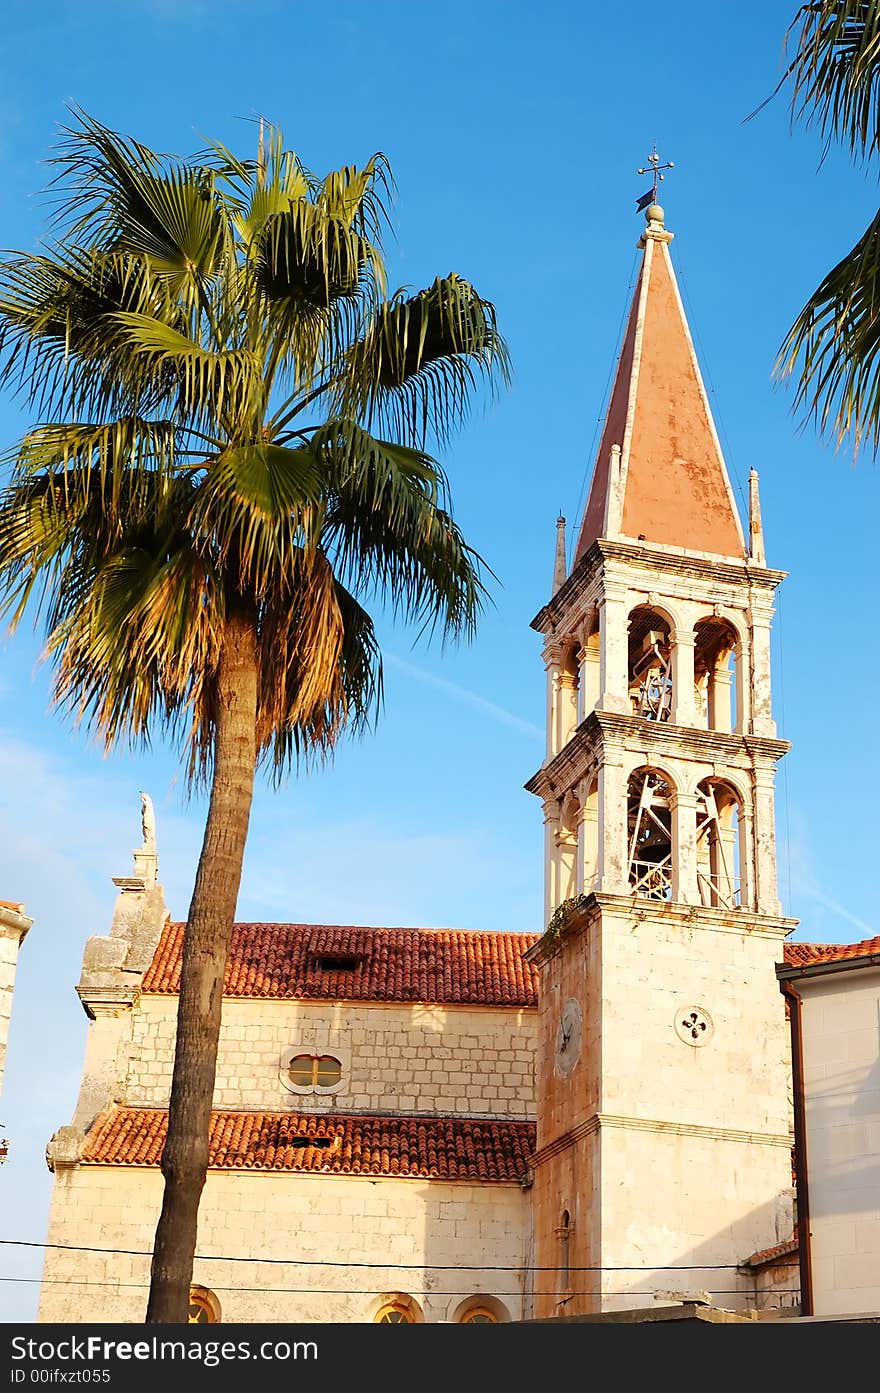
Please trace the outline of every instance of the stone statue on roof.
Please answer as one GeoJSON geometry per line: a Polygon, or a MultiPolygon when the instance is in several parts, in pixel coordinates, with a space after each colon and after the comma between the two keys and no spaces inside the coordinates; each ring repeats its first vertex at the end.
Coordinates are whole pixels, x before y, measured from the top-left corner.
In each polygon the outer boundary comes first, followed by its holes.
{"type": "Polygon", "coordinates": [[[141,850],[147,854],[156,855],[157,848],[156,841],[155,815],[152,800],[148,793],[141,791],[143,845],[141,850]]]}

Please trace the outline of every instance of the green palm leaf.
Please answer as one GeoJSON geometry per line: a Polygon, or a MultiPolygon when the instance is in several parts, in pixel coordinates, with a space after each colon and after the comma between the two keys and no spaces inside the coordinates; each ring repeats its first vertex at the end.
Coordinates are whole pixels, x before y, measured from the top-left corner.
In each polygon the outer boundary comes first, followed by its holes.
{"type": "Polygon", "coordinates": [[[794,39],[795,51],[779,84],[792,83],[792,114],[809,125],[815,121],[826,140],[837,139],[847,144],[853,154],[867,156],[880,152],[880,9],[874,0],[816,0],[800,7],[786,37],[786,49],[794,39]]]}
{"type": "Polygon", "coordinates": [[[796,407],[804,407],[815,418],[821,430],[829,432],[839,442],[850,435],[857,450],[866,440],[875,451],[880,443],[880,211],[851,251],[829,272],[800,313],[781,347],[778,369],[779,376],[797,375],[796,407]]]}

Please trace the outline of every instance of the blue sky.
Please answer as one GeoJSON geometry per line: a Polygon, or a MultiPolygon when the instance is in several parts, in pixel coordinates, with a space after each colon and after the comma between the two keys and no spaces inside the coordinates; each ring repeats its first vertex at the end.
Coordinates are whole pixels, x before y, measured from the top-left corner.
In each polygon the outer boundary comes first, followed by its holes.
{"type": "MultiPolygon", "coordinates": [[[[332,766],[256,796],[239,907],[239,918],[540,930],[543,831],[539,805],[521,786],[541,762],[544,687],[538,637],[528,623],[548,595],[557,511],[577,525],[633,275],[642,166],[654,140],[676,167],[662,188],[673,254],[739,504],[750,466],[759,469],[769,564],[787,570],[774,627],[775,706],[780,733],[794,744],[780,775],[777,819],[783,908],[802,920],[797,937],[846,942],[878,932],[873,916],[874,716],[879,647],[865,620],[876,574],[877,466],[824,445],[791,418],[791,392],[770,383],[776,348],[803,300],[874,215],[876,182],[835,150],[823,161],[819,135],[792,127],[782,98],[745,121],[776,85],[792,4],[754,0],[730,7],[683,0],[618,8],[596,0],[425,0],[417,5],[390,0],[251,0],[247,7],[221,0],[82,0],[11,9],[4,18],[4,82],[0,97],[0,246],[32,249],[46,228],[46,163],[69,102],[157,148],[191,152],[207,134],[250,154],[257,114],[279,122],[306,164],[320,172],[385,151],[397,180],[390,279],[416,287],[454,269],[494,302],[515,365],[511,389],[479,409],[445,454],[458,522],[498,577],[476,641],[466,650],[413,647],[414,634],[383,622],[387,702],[376,735],[341,747],[332,766]]],[[[38,637],[24,629],[0,651],[0,897],[23,901],[35,921],[20,961],[0,1119],[12,1146],[1,1172],[3,1238],[43,1239],[51,1179],[43,1164],[46,1140],[72,1114],[87,1026],[74,991],[86,937],[108,931],[115,893],[110,876],[128,874],[140,831],[139,788],[155,801],[161,876],[173,916],[185,918],[201,836],[203,804],[186,800],[173,753],[158,740],[152,753],[109,757],[50,712],[38,637]]],[[[2,1246],[0,1321],[34,1318],[39,1253],[2,1246]]],[[[26,410],[0,396],[0,445],[5,448],[30,424],[26,410]]]]}

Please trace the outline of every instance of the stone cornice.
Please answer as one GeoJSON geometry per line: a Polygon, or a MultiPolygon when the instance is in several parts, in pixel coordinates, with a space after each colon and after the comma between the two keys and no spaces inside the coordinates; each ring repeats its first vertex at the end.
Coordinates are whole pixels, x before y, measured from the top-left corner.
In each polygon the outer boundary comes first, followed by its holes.
{"type": "Polygon", "coordinates": [[[93,986],[80,982],[76,988],[77,994],[89,1018],[94,1020],[103,1015],[117,1016],[120,1011],[130,1009],[138,1004],[141,994],[140,986],[133,984],[121,986],[102,985],[93,986]]]}
{"type": "Polygon", "coordinates": [[[594,891],[583,898],[581,906],[574,909],[561,930],[545,934],[523,954],[525,960],[539,965],[556,955],[565,941],[582,933],[604,912],[630,918],[659,920],[691,926],[697,924],[702,932],[736,933],[781,942],[799,925],[799,920],[783,916],[769,915],[741,908],[733,909],[716,908],[673,901],[653,901],[630,894],[617,894],[601,891],[594,891]]]}
{"type": "Polygon", "coordinates": [[[588,715],[562,750],[536,772],[524,786],[526,790],[542,797],[552,796],[560,790],[567,788],[595,762],[606,743],[606,736],[617,737],[622,745],[627,738],[638,739],[640,748],[653,749],[661,759],[665,752],[673,752],[706,762],[730,762],[738,758],[760,756],[777,761],[792,747],[789,741],[749,734],[729,734],[712,730],[647,721],[642,717],[598,710],[588,715]]]}
{"type": "Polygon", "coordinates": [[[10,906],[2,905],[0,909],[0,935],[11,938],[17,938],[21,945],[34,921],[22,912],[23,907],[15,909],[10,906]]]}
{"type": "Polygon", "coordinates": [[[710,581],[750,585],[771,591],[786,577],[787,572],[759,566],[748,560],[737,561],[634,542],[615,541],[599,538],[590,547],[561,588],[531,621],[531,627],[542,633],[554,628],[558,620],[568,609],[607,561],[619,561],[661,574],[684,575],[710,581]]]}
{"type": "Polygon", "coordinates": [[[792,1147],[790,1134],[763,1133],[729,1128],[603,1113],[596,1112],[580,1124],[537,1151],[530,1160],[531,1167],[536,1167],[569,1149],[580,1140],[603,1129],[612,1128],[658,1133],[674,1136],[686,1136],[753,1145],[792,1147]]]}

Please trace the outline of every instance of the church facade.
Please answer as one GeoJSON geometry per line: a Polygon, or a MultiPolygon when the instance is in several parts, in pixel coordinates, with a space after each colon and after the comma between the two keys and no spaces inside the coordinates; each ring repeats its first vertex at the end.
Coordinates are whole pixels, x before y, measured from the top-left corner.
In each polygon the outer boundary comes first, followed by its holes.
{"type": "MultiPolygon", "coordinates": [[[[491,1322],[601,1313],[695,1296],[736,1311],[797,1306],[801,1277],[795,1233],[789,1036],[776,971],[796,922],[782,915],[776,887],[773,771],[788,747],[773,725],[769,638],[774,592],[784,574],[765,565],[756,475],[751,476],[748,528],[741,525],[675,281],[662,208],[648,207],[642,262],[587,504],[569,571],[561,519],[551,597],[532,624],[543,635],[547,688],[547,758],[526,785],[542,802],[545,830],[545,916],[541,934],[263,923],[236,925],[227,973],[207,1181],[202,1199],[191,1311],[192,1320],[283,1321],[491,1322]]],[[[162,1184],[159,1170],[171,1077],[182,927],[170,921],[159,885],[153,824],[147,817],[132,877],[122,877],[110,936],[88,940],[78,992],[91,1021],[80,1096],[72,1122],[56,1131],[46,1154],[55,1176],[40,1320],[142,1320],[162,1184]]]]}

